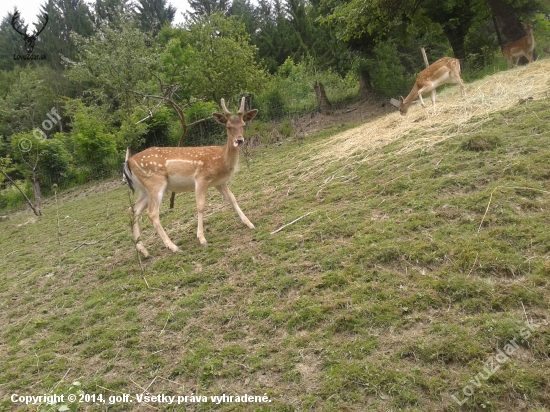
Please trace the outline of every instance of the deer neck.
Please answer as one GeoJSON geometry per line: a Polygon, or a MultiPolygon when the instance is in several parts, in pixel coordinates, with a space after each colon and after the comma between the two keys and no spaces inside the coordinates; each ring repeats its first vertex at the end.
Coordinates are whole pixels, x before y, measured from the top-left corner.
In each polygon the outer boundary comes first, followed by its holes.
{"type": "Polygon", "coordinates": [[[403,104],[407,107],[414,101],[418,94],[419,89],[420,89],[416,81],[411,91],[408,95],[403,101],[403,104]]]}
{"type": "Polygon", "coordinates": [[[226,166],[230,169],[234,169],[238,163],[239,155],[239,146],[234,146],[233,142],[234,142],[233,138],[228,137],[227,143],[224,148],[224,151],[223,155],[226,166]]]}
{"type": "Polygon", "coordinates": [[[527,37],[527,42],[531,50],[532,49],[533,49],[535,44],[534,37],[533,33],[530,33],[527,37]]]}

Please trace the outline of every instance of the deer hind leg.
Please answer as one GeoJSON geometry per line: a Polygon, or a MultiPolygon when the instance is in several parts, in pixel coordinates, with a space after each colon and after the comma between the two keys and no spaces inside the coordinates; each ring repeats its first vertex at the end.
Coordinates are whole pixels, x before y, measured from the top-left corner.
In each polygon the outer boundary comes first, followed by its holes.
{"type": "Polygon", "coordinates": [[[129,208],[129,212],[131,213],[133,221],[132,222],[132,229],[134,242],[137,249],[145,258],[149,258],[149,253],[143,245],[141,241],[141,234],[139,226],[139,220],[144,210],[147,206],[149,201],[147,193],[144,191],[140,191],[140,196],[138,200],[133,207],[129,208]]]}
{"type": "Polygon", "coordinates": [[[162,200],[166,186],[165,182],[164,184],[157,189],[149,192],[148,216],[152,223],[157,233],[162,240],[165,246],[174,252],[182,252],[169,238],[162,226],[160,222],[159,213],[162,200]]]}
{"type": "Polygon", "coordinates": [[[456,80],[456,83],[458,83],[460,87],[461,95],[464,96],[465,96],[466,93],[465,88],[465,84],[460,75],[460,73],[458,73],[454,75],[454,76],[456,80]]]}
{"type": "Polygon", "coordinates": [[[233,207],[239,216],[242,222],[251,229],[255,229],[255,227],[245,215],[242,211],[238,205],[235,197],[230,190],[226,184],[224,184],[216,187],[222,195],[233,207]]]}
{"type": "Polygon", "coordinates": [[[436,91],[435,89],[430,92],[430,96],[432,103],[433,106],[435,106],[436,100],[436,91]]]}

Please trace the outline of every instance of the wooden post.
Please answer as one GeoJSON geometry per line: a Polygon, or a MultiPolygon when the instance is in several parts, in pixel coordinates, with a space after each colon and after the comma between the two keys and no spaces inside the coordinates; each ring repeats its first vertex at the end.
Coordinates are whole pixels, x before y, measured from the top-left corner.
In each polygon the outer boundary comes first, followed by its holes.
{"type": "Polygon", "coordinates": [[[425,64],[426,68],[429,67],[429,61],[428,61],[426,53],[424,47],[421,47],[421,51],[425,64]]]}
{"type": "MultiPolygon", "coordinates": [[[[426,68],[428,68],[430,64],[429,63],[424,47],[421,47],[421,51],[425,64],[426,68]]],[[[435,102],[436,93],[436,89],[433,89],[431,92],[431,98],[432,102],[435,102]]]]}

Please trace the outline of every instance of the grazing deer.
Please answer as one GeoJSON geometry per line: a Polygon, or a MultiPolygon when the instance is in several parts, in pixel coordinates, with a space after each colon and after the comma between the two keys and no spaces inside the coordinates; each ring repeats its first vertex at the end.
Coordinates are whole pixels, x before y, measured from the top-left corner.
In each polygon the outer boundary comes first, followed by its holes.
{"type": "Polygon", "coordinates": [[[151,147],[131,157],[125,162],[124,175],[132,191],[136,188],[140,191],[140,196],[133,208],[133,235],[137,249],[146,257],[150,256],[140,240],[139,217],[148,206],[148,216],[165,246],[175,252],[182,252],[169,238],[160,223],[159,210],[165,190],[180,192],[195,191],[198,214],[198,225],[197,236],[202,246],[209,245],[204,237],[203,218],[207,188],[214,186],[233,207],[245,225],[252,229],[255,227],[240,209],[234,196],[226,184],[237,169],[240,145],[244,143],[243,135],[245,124],[256,116],[257,110],[244,111],[245,100],[243,96],[237,115],[232,115],[222,98],[221,103],[224,114],[213,113],[213,117],[217,122],[225,125],[227,133],[227,144],[223,146],[195,147],[151,147]]]}
{"type": "Polygon", "coordinates": [[[422,71],[418,76],[412,90],[406,98],[400,97],[400,102],[399,109],[402,115],[406,114],[410,105],[417,96],[421,103],[422,107],[426,107],[422,98],[423,93],[431,92],[431,100],[433,105],[435,105],[435,89],[441,85],[447,83],[459,83],[461,90],[461,94],[465,96],[465,87],[461,77],[460,63],[458,59],[445,57],[438,60],[422,71]]]}
{"type": "Polygon", "coordinates": [[[528,35],[514,42],[507,44],[502,51],[508,65],[508,70],[515,66],[521,57],[525,57],[531,64],[534,60],[534,54],[535,42],[533,34],[533,29],[532,25],[528,24],[522,24],[528,35]]]}
{"type": "Polygon", "coordinates": [[[31,36],[27,34],[27,26],[25,27],[25,31],[20,31],[21,27],[19,23],[20,13],[16,10],[11,21],[12,26],[16,32],[22,36],[25,43],[25,48],[28,54],[32,53],[35,46],[35,43],[41,33],[45,28],[47,24],[49,19],[48,14],[45,14],[44,17],[45,20],[41,29],[36,31],[36,28],[31,36]]]}

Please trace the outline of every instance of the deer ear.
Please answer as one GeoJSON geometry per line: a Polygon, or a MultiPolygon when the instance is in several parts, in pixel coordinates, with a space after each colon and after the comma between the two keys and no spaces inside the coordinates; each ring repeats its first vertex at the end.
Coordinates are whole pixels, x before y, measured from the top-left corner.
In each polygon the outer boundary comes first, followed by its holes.
{"type": "Polygon", "coordinates": [[[247,122],[251,120],[257,115],[258,111],[257,109],[255,109],[248,111],[243,117],[243,121],[247,122]]]}
{"type": "Polygon", "coordinates": [[[227,123],[227,119],[224,114],[216,113],[216,112],[212,114],[213,118],[219,123],[221,124],[225,124],[227,123]]]}
{"type": "Polygon", "coordinates": [[[403,97],[401,95],[399,98],[400,103],[403,103],[404,101],[403,97]]]}

